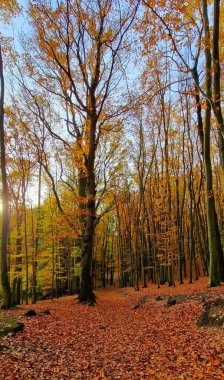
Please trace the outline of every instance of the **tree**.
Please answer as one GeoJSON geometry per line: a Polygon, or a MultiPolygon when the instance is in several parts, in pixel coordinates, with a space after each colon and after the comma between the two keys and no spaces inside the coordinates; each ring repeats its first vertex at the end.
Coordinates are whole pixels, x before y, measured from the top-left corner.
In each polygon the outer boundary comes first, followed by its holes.
{"type": "Polygon", "coordinates": [[[209,24],[207,6],[207,0],[202,1],[203,12],[203,16],[205,39],[205,48],[206,70],[206,104],[205,117],[204,140],[204,159],[206,176],[207,208],[208,233],[209,241],[210,263],[209,278],[210,276],[210,286],[215,286],[220,284],[220,273],[223,269],[223,255],[220,238],[217,240],[217,233],[219,236],[219,227],[218,227],[213,188],[213,181],[211,161],[210,154],[210,140],[211,118],[211,104],[209,99],[212,99],[212,60],[210,46],[210,39],[209,24]],[[219,257],[222,258],[219,263],[219,257]]]}
{"type": "Polygon", "coordinates": [[[0,80],[1,84],[0,105],[0,135],[1,157],[1,166],[2,188],[2,230],[1,253],[1,281],[4,294],[4,308],[11,308],[12,304],[11,290],[8,276],[7,253],[8,234],[9,228],[9,219],[8,196],[8,188],[6,168],[5,142],[4,121],[4,82],[3,63],[1,45],[0,48],[0,80]]]}
{"type": "MultiPolygon", "coordinates": [[[[4,303],[3,307],[9,309],[12,305],[12,298],[11,291],[8,274],[7,255],[7,248],[9,225],[9,209],[8,205],[9,201],[8,196],[8,188],[6,166],[5,140],[4,117],[4,100],[5,92],[4,73],[2,51],[2,36],[0,36],[0,87],[1,85],[0,94],[0,138],[1,160],[1,169],[2,191],[2,230],[1,253],[1,281],[3,289],[4,295],[4,303]]],[[[3,21],[7,21],[8,19],[19,11],[18,3],[14,0],[10,0],[9,2],[2,4],[2,11],[3,21]]]]}
{"type": "MultiPolygon", "coordinates": [[[[96,221],[96,195],[95,160],[98,145],[103,131],[107,122],[112,120],[124,111],[125,107],[118,105],[114,97],[115,91],[120,91],[119,84],[122,75],[123,65],[123,60],[129,49],[126,36],[134,19],[138,5],[131,6],[119,1],[100,1],[88,3],[81,0],[74,2],[62,0],[55,8],[44,2],[36,1],[30,5],[29,13],[35,30],[35,35],[33,48],[36,55],[35,62],[31,54],[27,54],[27,66],[32,76],[39,85],[63,103],[67,113],[71,116],[67,121],[67,129],[74,142],[75,153],[78,160],[79,181],[82,186],[82,196],[85,207],[85,219],[83,225],[82,242],[80,302],[95,303],[95,297],[93,290],[91,270],[93,249],[93,240],[96,221]]],[[[111,125],[107,130],[111,132],[115,126],[111,125]]]]}

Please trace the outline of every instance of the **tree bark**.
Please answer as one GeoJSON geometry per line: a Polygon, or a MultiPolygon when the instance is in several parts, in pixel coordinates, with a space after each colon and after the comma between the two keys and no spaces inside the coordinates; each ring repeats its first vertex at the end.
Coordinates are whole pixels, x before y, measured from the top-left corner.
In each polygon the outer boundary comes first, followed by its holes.
{"type": "Polygon", "coordinates": [[[16,248],[15,269],[15,273],[12,286],[12,299],[13,304],[20,304],[21,300],[22,280],[22,274],[21,276],[22,268],[22,258],[21,254],[22,246],[22,236],[21,231],[22,217],[20,214],[19,207],[17,207],[17,216],[16,227],[17,231],[16,244],[16,248]]]}
{"type": "Polygon", "coordinates": [[[90,115],[92,116],[87,118],[87,123],[90,129],[89,136],[89,143],[88,158],[86,163],[87,177],[87,212],[85,229],[83,239],[81,265],[80,288],[79,301],[87,303],[89,305],[94,305],[96,301],[95,295],[93,291],[92,275],[91,270],[92,264],[93,250],[94,234],[96,214],[96,207],[95,200],[96,192],[94,163],[95,165],[96,135],[96,121],[94,115],[90,115]]]}
{"type": "Polygon", "coordinates": [[[211,89],[212,83],[212,64],[210,46],[210,39],[209,24],[207,8],[207,0],[202,0],[203,10],[203,19],[205,31],[205,48],[206,70],[206,97],[207,95],[205,114],[204,139],[204,148],[203,152],[206,177],[206,194],[207,214],[208,232],[208,236],[210,260],[210,268],[209,273],[210,283],[209,281],[210,286],[216,286],[220,284],[220,264],[219,259],[222,255],[222,249],[215,206],[215,202],[213,188],[213,178],[210,151],[211,105],[209,99],[213,98],[211,89]]]}
{"type": "MultiPolygon", "coordinates": [[[[220,0],[214,0],[214,10],[213,33],[212,49],[213,69],[213,83],[214,105],[213,109],[215,113],[218,124],[218,137],[219,145],[220,161],[222,169],[222,176],[224,176],[224,123],[221,105],[221,72],[220,63],[219,44],[219,40],[220,8],[220,0]]],[[[220,277],[223,282],[224,280],[224,261],[223,252],[219,256],[219,263],[220,277]]]]}
{"type": "Polygon", "coordinates": [[[9,309],[12,305],[12,297],[9,279],[8,275],[7,252],[7,246],[9,227],[9,210],[8,203],[9,199],[7,178],[6,167],[5,139],[4,122],[4,73],[2,56],[1,45],[0,46],[0,82],[1,86],[0,101],[0,136],[1,158],[1,166],[2,188],[2,231],[1,254],[1,280],[3,291],[4,301],[3,308],[9,309]]]}

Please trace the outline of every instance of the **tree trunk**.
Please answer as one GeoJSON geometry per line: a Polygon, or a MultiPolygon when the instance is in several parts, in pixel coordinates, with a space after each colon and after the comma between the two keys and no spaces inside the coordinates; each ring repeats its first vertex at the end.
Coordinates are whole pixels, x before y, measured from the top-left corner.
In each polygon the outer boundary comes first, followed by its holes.
{"type": "Polygon", "coordinates": [[[24,226],[24,239],[25,257],[25,267],[26,279],[26,283],[25,300],[26,304],[28,304],[29,296],[29,282],[28,259],[28,246],[27,227],[27,220],[26,201],[26,194],[25,177],[24,179],[23,177],[22,199],[23,197],[23,208],[24,226]]]}
{"type": "Polygon", "coordinates": [[[19,209],[17,209],[17,216],[16,227],[17,231],[16,244],[16,248],[15,269],[15,273],[12,286],[12,290],[13,304],[20,304],[21,300],[22,280],[21,272],[22,270],[22,258],[21,254],[22,246],[22,239],[21,228],[22,218],[20,214],[19,209]]]}
{"type": "Polygon", "coordinates": [[[95,170],[94,172],[95,154],[96,146],[95,142],[96,128],[96,124],[95,117],[93,116],[87,118],[87,122],[90,128],[89,145],[88,158],[86,163],[87,177],[87,213],[85,229],[83,238],[82,253],[81,264],[80,287],[79,301],[86,303],[89,305],[94,305],[96,301],[95,295],[93,291],[92,275],[91,270],[92,264],[93,250],[94,234],[96,214],[95,199],[96,192],[95,185],[95,170]]]}
{"type": "Polygon", "coordinates": [[[210,286],[216,286],[220,284],[220,270],[219,257],[222,256],[222,250],[219,231],[218,226],[217,216],[215,208],[215,202],[213,188],[213,180],[211,160],[210,153],[210,135],[211,113],[211,105],[209,101],[212,97],[211,88],[212,80],[211,71],[212,65],[211,61],[210,40],[209,23],[208,19],[207,4],[207,0],[202,0],[203,8],[203,19],[205,31],[205,39],[206,77],[206,94],[207,96],[205,114],[204,141],[204,161],[206,177],[206,194],[207,214],[208,232],[208,236],[210,259],[210,268],[209,272],[210,282],[210,286]]]}
{"type": "MultiPolygon", "coordinates": [[[[220,8],[220,0],[214,0],[214,11],[213,34],[212,52],[213,64],[213,81],[214,103],[214,107],[213,107],[216,117],[218,124],[218,135],[219,145],[220,161],[222,169],[222,176],[224,176],[224,123],[221,105],[221,74],[220,61],[219,46],[219,42],[220,36],[219,38],[220,8]]],[[[219,257],[219,263],[220,277],[223,282],[224,280],[224,261],[223,252],[219,257]]]]}
{"type": "Polygon", "coordinates": [[[0,44],[0,82],[1,86],[0,93],[0,136],[1,158],[1,166],[2,188],[2,231],[1,254],[1,285],[2,283],[4,301],[3,308],[9,309],[12,305],[12,297],[9,279],[8,275],[7,252],[7,246],[9,227],[9,219],[8,196],[8,189],[6,167],[5,140],[4,123],[4,76],[2,55],[1,48],[0,44]]]}
{"type": "Polygon", "coordinates": [[[38,181],[38,199],[37,216],[36,235],[33,262],[33,275],[32,294],[32,304],[35,304],[37,299],[37,262],[39,247],[40,234],[41,214],[41,207],[40,209],[41,203],[41,193],[42,173],[42,167],[40,164],[39,168],[38,181]]]}

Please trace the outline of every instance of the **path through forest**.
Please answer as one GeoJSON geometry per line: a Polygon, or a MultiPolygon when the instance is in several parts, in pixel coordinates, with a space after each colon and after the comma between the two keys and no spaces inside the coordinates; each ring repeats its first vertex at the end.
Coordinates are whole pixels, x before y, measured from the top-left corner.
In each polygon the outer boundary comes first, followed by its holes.
{"type": "Polygon", "coordinates": [[[218,380],[224,379],[224,330],[215,328],[196,328],[196,321],[203,310],[203,306],[199,299],[202,293],[209,297],[224,296],[224,288],[207,289],[205,279],[190,285],[183,285],[172,288],[165,286],[157,290],[154,285],[139,292],[129,289],[120,290],[116,289],[97,291],[98,302],[96,307],[89,307],[77,304],[72,296],[56,300],[39,302],[34,308],[39,314],[34,317],[21,317],[22,313],[31,306],[24,306],[19,309],[7,312],[7,314],[14,315],[25,323],[25,330],[12,337],[3,337],[3,343],[7,350],[0,353],[0,380],[25,380],[44,379],[48,380],[99,379],[104,378],[111,379],[153,379],[163,380],[188,379],[218,380]],[[165,307],[167,296],[177,294],[189,294],[190,298],[171,307],[165,307]],[[136,302],[144,295],[148,297],[135,309],[136,302]],[[157,295],[165,296],[164,300],[158,301],[154,300],[157,295]],[[49,308],[51,315],[46,315],[40,312],[49,308]]]}

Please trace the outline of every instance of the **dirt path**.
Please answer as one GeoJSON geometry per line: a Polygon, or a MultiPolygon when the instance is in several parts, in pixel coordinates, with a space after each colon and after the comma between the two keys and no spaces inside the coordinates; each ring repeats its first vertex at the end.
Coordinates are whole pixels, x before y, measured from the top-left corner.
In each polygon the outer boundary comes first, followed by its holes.
{"type": "MultiPolygon", "coordinates": [[[[110,290],[97,292],[98,302],[97,307],[89,307],[76,304],[73,297],[68,297],[53,301],[43,301],[35,305],[35,311],[40,312],[46,309],[50,309],[51,315],[39,314],[35,317],[20,318],[25,324],[25,330],[13,337],[3,337],[3,344],[7,347],[6,351],[0,353],[0,380],[27,380],[42,379],[51,380],[100,379],[103,374],[108,379],[147,379],[154,380],[183,379],[224,380],[224,330],[214,329],[197,328],[195,324],[203,308],[200,302],[196,300],[190,300],[168,308],[164,307],[165,301],[155,302],[155,295],[194,294],[204,292],[210,297],[220,295],[224,298],[224,290],[222,286],[217,290],[204,288],[206,284],[204,280],[191,285],[179,286],[172,289],[165,287],[157,290],[154,286],[137,293],[130,289],[122,291],[110,290]],[[146,302],[133,311],[133,305],[142,295],[147,295],[146,302]]],[[[24,310],[19,310],[7,312],[11,315],[21,315],[24,310]]]]}

